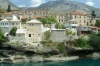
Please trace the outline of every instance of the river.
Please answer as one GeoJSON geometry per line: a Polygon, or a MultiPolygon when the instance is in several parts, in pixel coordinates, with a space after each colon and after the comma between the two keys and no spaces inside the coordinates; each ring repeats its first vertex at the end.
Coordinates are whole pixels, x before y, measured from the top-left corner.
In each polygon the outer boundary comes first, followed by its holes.
{"type": "Polygon", "coordinates": [[[80,59],[78,60],[71,61],[65,62],[47,62],[33,63],[27,63],[13,64],[0,64],[0,66],[100,66],[100,59],[80,59]]]}

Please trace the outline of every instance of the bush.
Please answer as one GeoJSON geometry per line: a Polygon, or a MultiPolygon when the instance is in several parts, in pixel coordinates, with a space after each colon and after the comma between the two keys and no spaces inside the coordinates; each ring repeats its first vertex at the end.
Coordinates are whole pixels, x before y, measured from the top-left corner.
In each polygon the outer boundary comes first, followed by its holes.
{"type": "Polygon", "coordinates": [[[42,58],[50,58],[50,54],[46,54],[42,56],[44,57],[42,58]]]}
{"type": "Polygon", "coordinates": [[[81,37],[75,40],[75,44],[77,47],[84,48],[89,48],[90,47],[87,40],[86,40],[81,37]]]}
{"type": "Polygon", "coordinates": [[[14,27],[10,30],[10,35],[15,36],[16,34],[17,29],[18,28],[14,27]]]}
{"type": "Polygon", "coordinates": [[[91,37],[90,38],[89,42],[90,46],[92,46],[94,50],[98,51],[99,49],[100,51],[100,34],[95,35],[97,34],[93,34],[89,36],[91,37]]]}

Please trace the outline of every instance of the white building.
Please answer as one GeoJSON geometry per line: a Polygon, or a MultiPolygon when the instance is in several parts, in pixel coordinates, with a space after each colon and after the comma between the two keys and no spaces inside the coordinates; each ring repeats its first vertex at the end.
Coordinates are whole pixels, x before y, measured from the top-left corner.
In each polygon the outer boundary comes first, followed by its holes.
{"type": "Polygon", "coordinates": [[[66,28],[66,29],[70,30],[77,35],[77,29],[78,25],[76,21],[66,21],[68,22],[64,23],[64,25],[66,28]]]}
{"type": "Polygon", "coordinates": [[[4,33],[8,32],[9,34],[9,32],[13,27],[17,27],[19,30],[21,25],[20,19],[19,21],[16,16],[13,15],[13,16],[12,20],[10,20],[4,19],[0,21],[0,27],[3,32],[4,33]]]}

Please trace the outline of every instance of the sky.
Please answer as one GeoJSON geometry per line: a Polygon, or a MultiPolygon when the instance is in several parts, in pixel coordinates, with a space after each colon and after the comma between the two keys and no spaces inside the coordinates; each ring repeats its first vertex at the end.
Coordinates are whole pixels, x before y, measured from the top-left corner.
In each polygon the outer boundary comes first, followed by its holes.
{"type": "MultiPolygon", "coordinates": [[[[45,3],[49,1],[56,1],[54,0],[10,0],[12,3],[19,7],[36,7],[42,4],[43,3],[45,3]]],[[[86,4],[90,6],[97,7],[95,8],[100,8],[100,0],[71,0],[74,1],[86,4]]]]}

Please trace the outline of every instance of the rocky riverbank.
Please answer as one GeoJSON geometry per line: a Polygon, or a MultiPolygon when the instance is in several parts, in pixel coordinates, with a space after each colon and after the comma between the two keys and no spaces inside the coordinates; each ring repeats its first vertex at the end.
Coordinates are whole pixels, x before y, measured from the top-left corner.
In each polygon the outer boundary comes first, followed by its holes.
{"type": "Polygon", "coordinates": [[[0,63],[20,63],[33,62],[51,62],[64,61],[68,61],[80,59],[79,58],[78,56],[66,57],[61,57],[58,55],[52,56],[48,58],[44,58],[43,56],[39,55],[30,57],[22,56],[13,56],[6,58],[0,58],[0,63]]]}

